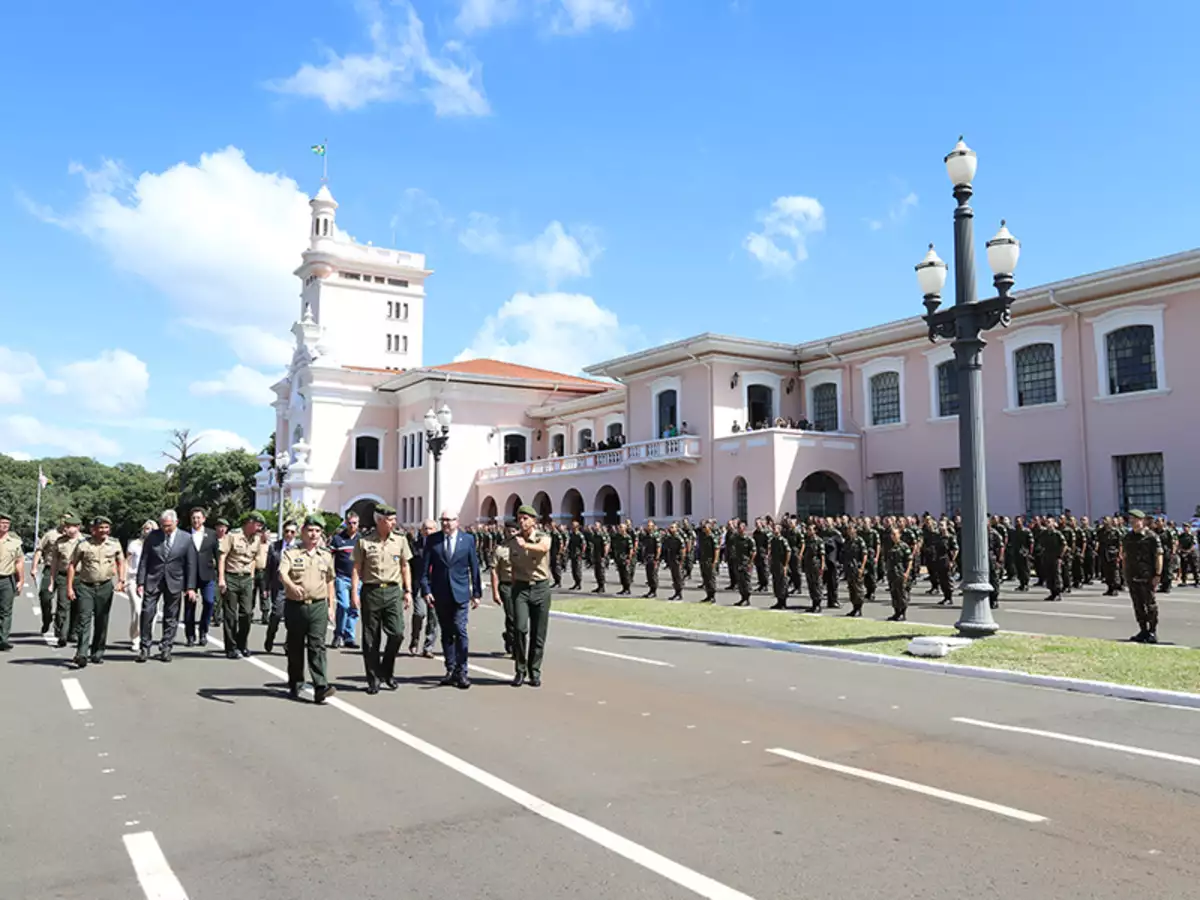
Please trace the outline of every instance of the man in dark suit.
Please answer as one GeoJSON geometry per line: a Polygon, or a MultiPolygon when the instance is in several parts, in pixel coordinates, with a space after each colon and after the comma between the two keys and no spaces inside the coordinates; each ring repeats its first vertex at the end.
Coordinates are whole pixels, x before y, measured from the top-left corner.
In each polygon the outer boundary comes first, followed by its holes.
{"type": "Polygon", "coordinates": [[[267,653],[272,653],[278,629],[283,618],[285,601],[284,587],[279,575],[280,563],[284,552],[297,545],[298,524],[293,521],[286,521],[283,527],[281,537],[272,542],[268,550],[265,574],[265,583],[269,598],[269,613],[264,648],[267,653]]]}
{"type": "MultiPolygon", "coordinates": [[[[438,636],[438,618],[427,602],[419,589],[414,601],[410,627],[409,650],[410,655],[416,655],[419,647],[422,657],[433,658],[433,648],[438,636]],[[422,631],[424,627],[424,638],[422,643],[422,631]]],[[[422,524],[418,535],[413,542],[412,579],[414,584],[420,585],[427,546],[437,532],[437,524],[431,519],[426,519],[422,524]]]]}
{"type": "Polygon", "coordinates": [[[177,627],[181,599],[194,600],[197,576],[197,552],[190,535],[179,531],[177,516],[174,510],[165,510],[160,517],[158,531],[152,532],[145,538],[136,580],[138,594],[142,599],[141,622],[141,643],[137,662],[147,662],[152,639],[152,631],[160,597],[163,602],[163,620],[160,659],[169,664],[177,627]]]}
{"type": "Polygon", "coordinates": [[[185,604],[184,616],[186,644],[190,648],[196,643],[197,631],[197,607],[200,606],[199,625],[199,646],[206,646],[208,642],[207,634],[213,614],[216,589],[219,538],[215,530],[205,527],[206,515],[203,509],[195,508],[190,511],[191,529],[190,536],[197,553],[196,597],[185,604]]]}
{"type": "Polygon", "coordinates": [[[426,542],[422,566],[421,591],[427,604],[432,603],[442,631],[443,651],[447,674],[440,684],[467,689],[470,685],[468,674],[468,609],[477,608],[482,592],[479,562],[475,540],[471,534],[459,530],[457,516],[445,510],[441,515],[441,533],[430,535],[426,542]]]}

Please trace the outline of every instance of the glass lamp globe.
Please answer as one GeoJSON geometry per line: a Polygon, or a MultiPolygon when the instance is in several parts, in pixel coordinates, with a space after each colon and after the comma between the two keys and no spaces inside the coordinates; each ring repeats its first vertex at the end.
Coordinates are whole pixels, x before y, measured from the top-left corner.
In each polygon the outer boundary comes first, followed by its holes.
{"type": "Polygon", "coordinates": [[[427,434],[436,434],[438,430],[438,421],[433,409],[431,407],[424,416],[424,426],[427,434]]]}
{"type": "Polygon", "coordinates": [[[1000,229],[994,237],[986,243],[988,262],[994,275],[1010,275],[1014,273],[1019,259],[1020,249],[1020,242],[1009,232],[1003,219],[1000,229]]]}
{"type": "Polygon", "coordinates": [[[436,420],[443,430],[449,429],[452,421],[452,414],[448,405],[443,404],[436,414],[436,420]]]}
{"type": "Polygon", "coordinates": [[[915,266],[918,283],[923,296],[940,295],[944,287],[947,276],[947,265],[935,252],[933,244],[929,244],[929,249],[922,261],[915,266]]]}
{"type": "Polygon", "coordinates": [[[977,166],[977,160],[975,152],[966,145],[961,135],[953,150],[945,158],[947,172],[952,182],[955,186],[971,184],[975,175],[977,166]]]}

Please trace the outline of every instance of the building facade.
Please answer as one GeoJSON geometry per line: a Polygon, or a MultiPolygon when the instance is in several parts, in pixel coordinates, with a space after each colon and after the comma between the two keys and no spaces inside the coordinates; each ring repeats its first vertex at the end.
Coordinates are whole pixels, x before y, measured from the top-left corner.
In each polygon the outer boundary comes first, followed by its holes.
{"type": "MultiPolygon", "coordinates": [[[[276,385],[276,441],[294,457],[283,490],[298,501],[341,512],[387,500],[408,524],[432,514],[433,472],[424,447],[424,413],[447,404],[455,418],[440,468],[442,504],[468,521],[502,519],[526,502],[553,520],[605,521],[823,513],[953,512],[959,504],[957,381],[950,344],[931,344],[919,316],[815,341],[785,344],[706,334],[588,366],[588,379],[486,359],[426,367],[421,364],[424,284],[429,275],[423,256],[344,243],[332,237],[333,197],[325,189],[313,200],[313,241],[296,273],[303,283],[295,355],[287,376],[276,385]]],[[[1200,497],[1192,384],[1200,372],[1192,347],[1200,332],[1200,255],[1200,249],[1017,292],[1011,326],[985,335],[984,398],[988,509],[1007,515],[1072,512],[1094,517],[1133,507],[1189,518],[1200,497]]],[[[259,476],[260,504],[272,498],[267,459],[259,476]]]]}

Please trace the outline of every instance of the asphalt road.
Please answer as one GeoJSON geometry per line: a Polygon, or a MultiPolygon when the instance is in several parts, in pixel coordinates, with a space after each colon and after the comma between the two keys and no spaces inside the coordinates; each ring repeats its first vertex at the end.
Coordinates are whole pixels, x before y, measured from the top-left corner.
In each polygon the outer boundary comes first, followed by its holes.
{"type": "Polygon", "coordinates": [[[330,652],[331,673],[341,695],[324,708],[285,699],[281,654],[229,662],[215,645],[204,651],[179,647],[173,664],[133,664],[120,605],[112,620],[110,662],[75,673],[65,666],[73,651],[52,649],[38,633],[29,595],[16,605],[16,650],[0,658],[0,756],[5,814],[0,834],[0,898],[304,900],[333,897],[608,898],[1064,898],[1193,897],[1200,870],[1200,712],[679,639],[554,619],[541,690],[507,686],[511,663],[499,655],[501,614],[487,607],[472,614],[474,688],[436,688],[440,661],[402,657],[400,690],[367,697],[357,653],[330,652]]]}
{"type": "MultiPolygon", "coordinates": [[[[1016,582],[1002,582],[1000,608],[993,613],[1003,630],[1125,640],[1138,631],[1128,593],[1105,598],[1105,587],[1099,583],[1079,587],[1059,601],[1047,602],[1048,590],[1031,586],[1029,592],[1016,592],[1016,582]]],[[[1159,638],[1162,642],[1200,648],[1200,588],[1188,585],[1157,596],[1160,610],[1159,638]]],[[[937,606],[941,596],[926,594],[927,586],[923,576],[911,594],[908,622],[953,625],[961,614],[961,596],[956,594],[953,607],[937,606]]],[[[864,617],[883,620],[892,614],[890,597],[884,584],[877,589],[875,602],[864,605],[864,617]]],[[[736,592],[727,591],[728,578],[723,568],[718,582],[718,604],[731,605],[741,598],[736,592]]],[[[697,568],[684,590],[684,600],[694,602],[704,598],[697,568]]],[[[588,596],[595,583],[589,570],[584,572],[583,589],[578,592],[566,590],[555,592],[561,596],[588,596]]],[[[671,595],[670,575],[661,568],[658,596],[662,600],[671,595]]],[[[775,602],[772,593],[753,593],[751,603],[765,609],[775,602]]],[[[644,570],[639,567],[632,596],[642,597],[647,590],[644,570]]],[[[848,593],[843,583],[838,589],[843,610],[826,611],[824,615],[836,615],[849,611],[848,593]]],[[[808,609],[809,601],[806,593],[789,597],[789,608],[808,609]]],[[[609,567],[606,590],[610,594],[619,589],[615,568],[609,567]]],[[[572,584],[568,573],[564,578],[564,587],[572,584]]]]}

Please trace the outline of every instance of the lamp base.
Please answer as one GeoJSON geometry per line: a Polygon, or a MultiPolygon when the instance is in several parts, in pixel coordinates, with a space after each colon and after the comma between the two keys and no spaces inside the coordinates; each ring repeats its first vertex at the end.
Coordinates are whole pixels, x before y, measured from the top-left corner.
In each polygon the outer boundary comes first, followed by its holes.
{"type": "Polygon", "coordinates": [[[961,618],[955,623],[955,627],[962,636],[973,638],[986,637],[996,634],[999,630],[999,626],[992,616],[990,606],[991,584],[984,582],[963,585],[963,610],[961,618]]]}

